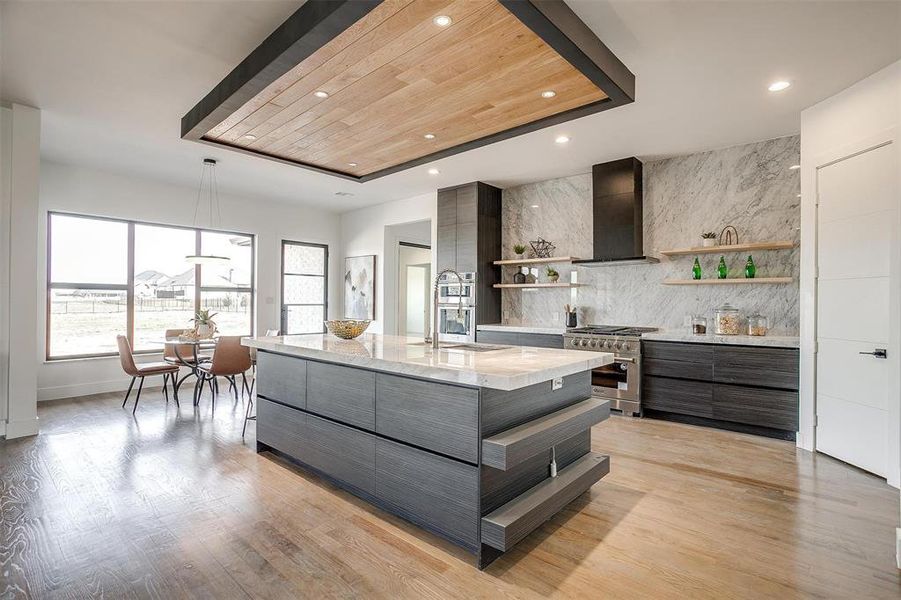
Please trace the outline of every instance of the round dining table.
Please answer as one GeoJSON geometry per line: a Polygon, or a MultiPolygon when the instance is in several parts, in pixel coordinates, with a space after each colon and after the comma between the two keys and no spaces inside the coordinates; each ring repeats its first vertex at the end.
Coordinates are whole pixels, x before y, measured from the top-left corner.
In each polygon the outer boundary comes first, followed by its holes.
{"type": "Polygon", "coordinates": [[[197,405],[199,401],[199,394],[202,390],[199,385],[201,381],[199,366],[202,362],[199,351],[205,349],[215,348],[218,338],[195,339],[186,339],[179,337],[167,337],[154,342],[166,346],[172,346],[174,355],[180,366],[186,367],[189,371],[180,380],[176,377],[173,385],[175,398],[178,399],[178,390],[183,382],[192,375],[196,378],[195,382],[193,404],[197,405]],[[190,346],[192,353],[188,356],[182,356],[183,346],[190,346]]]}

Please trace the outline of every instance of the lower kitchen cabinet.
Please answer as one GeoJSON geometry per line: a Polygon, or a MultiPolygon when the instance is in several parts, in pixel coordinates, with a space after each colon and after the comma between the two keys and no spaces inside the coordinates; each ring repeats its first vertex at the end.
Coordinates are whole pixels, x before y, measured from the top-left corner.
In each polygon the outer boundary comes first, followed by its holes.
{"type": "Polygon", "coordinates": [[[656,416],[793,440],[798,426],[798,349],[706,344],[644,341],[643,348],[642,406],[648,416],[656,416]]]}
{"type": "Polygon", "coordinates": [[[476,338],[477,343],[498,344],[537,347],[556,348],[562,349],[564,341],[562,334],[552,334],[517,332],[485,331],[478,330],[476,338]]]}

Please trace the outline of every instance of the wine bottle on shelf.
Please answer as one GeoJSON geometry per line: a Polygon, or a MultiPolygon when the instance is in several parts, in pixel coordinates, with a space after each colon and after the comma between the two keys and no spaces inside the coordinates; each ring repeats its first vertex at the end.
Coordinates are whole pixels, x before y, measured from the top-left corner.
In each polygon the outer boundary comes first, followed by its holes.
{"type": "Polygon", "coordinates": [[[728,276],[728,268],[725,261],[724,256],[721,256],[720,259],[717,270],[717,274],[719,279],[726,279],[728,276]]]}
{"type": "Polygon", "coordinates": [[[751,255],[749,255],[745,266],[745,278],[754,278],[756,274],[756,266],[751,255]]]}
{"type": "Polygon", "coordinates": [[[692,278],[695,280],[700,280],[702,277],[702,270],[698,259],[696,256],[692,269],[692,278]]]}

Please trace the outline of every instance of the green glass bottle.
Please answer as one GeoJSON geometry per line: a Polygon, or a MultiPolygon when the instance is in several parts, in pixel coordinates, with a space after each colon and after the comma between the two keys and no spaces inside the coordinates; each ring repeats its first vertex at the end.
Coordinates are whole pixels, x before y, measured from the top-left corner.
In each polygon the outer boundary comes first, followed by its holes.
{"type": "Polygon", "coordinates": [[[724,256],[721,256],[720,259],[717,270],[717,274],[719,279],[726,279],[728,276],[728,268],[724,259],[724,256]]]}
{"type": "Polygon", "coordinates": [[[692,269],[692,278],[695,280],[700,280],[702,277],[702,272],[700,264],[698,259],[696,256],[692,269]]]}
{"type": "Polygon", "coordinates": [[[756,274],[756,266],[751,255],[749,255],[745,266],[745,278],[754,278],[756,274]]]}

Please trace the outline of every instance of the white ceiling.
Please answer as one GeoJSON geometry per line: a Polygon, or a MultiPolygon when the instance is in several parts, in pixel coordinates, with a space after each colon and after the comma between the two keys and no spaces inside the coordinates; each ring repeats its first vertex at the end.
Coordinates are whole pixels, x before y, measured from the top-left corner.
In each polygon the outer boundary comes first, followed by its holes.
{"type": "Polygon", "coordinates": [[[196,186],[202,156],[221,158],[218,172],[222,191],[343,210],[424,193],[445,186],[481,179],[501,187],[587,171],[591,164],[634,155],[645,160],[798,133],[800,111],[901,58],[901,1],[637,1],[567,0],[571,7],[637,76],[636,103],[361,184],[179,139],[180,118],[302,2],[241,1],[131,2],[3,2],[0,17],[0,97],[42,108],[42,151],[46,159],[150,176],[196,186]],[[784,78],[793,81],[792,87],[778,95],[767,92],[767,83],[784,78]],[[563,132],[573,138],[567,146],[557,146],[552,140],[563,132]],[[430,165],[441,169],[438,177],[425,173],[430,165]],[[336,197],[338,191],[352,192],[354,196],[336,197]]]}

